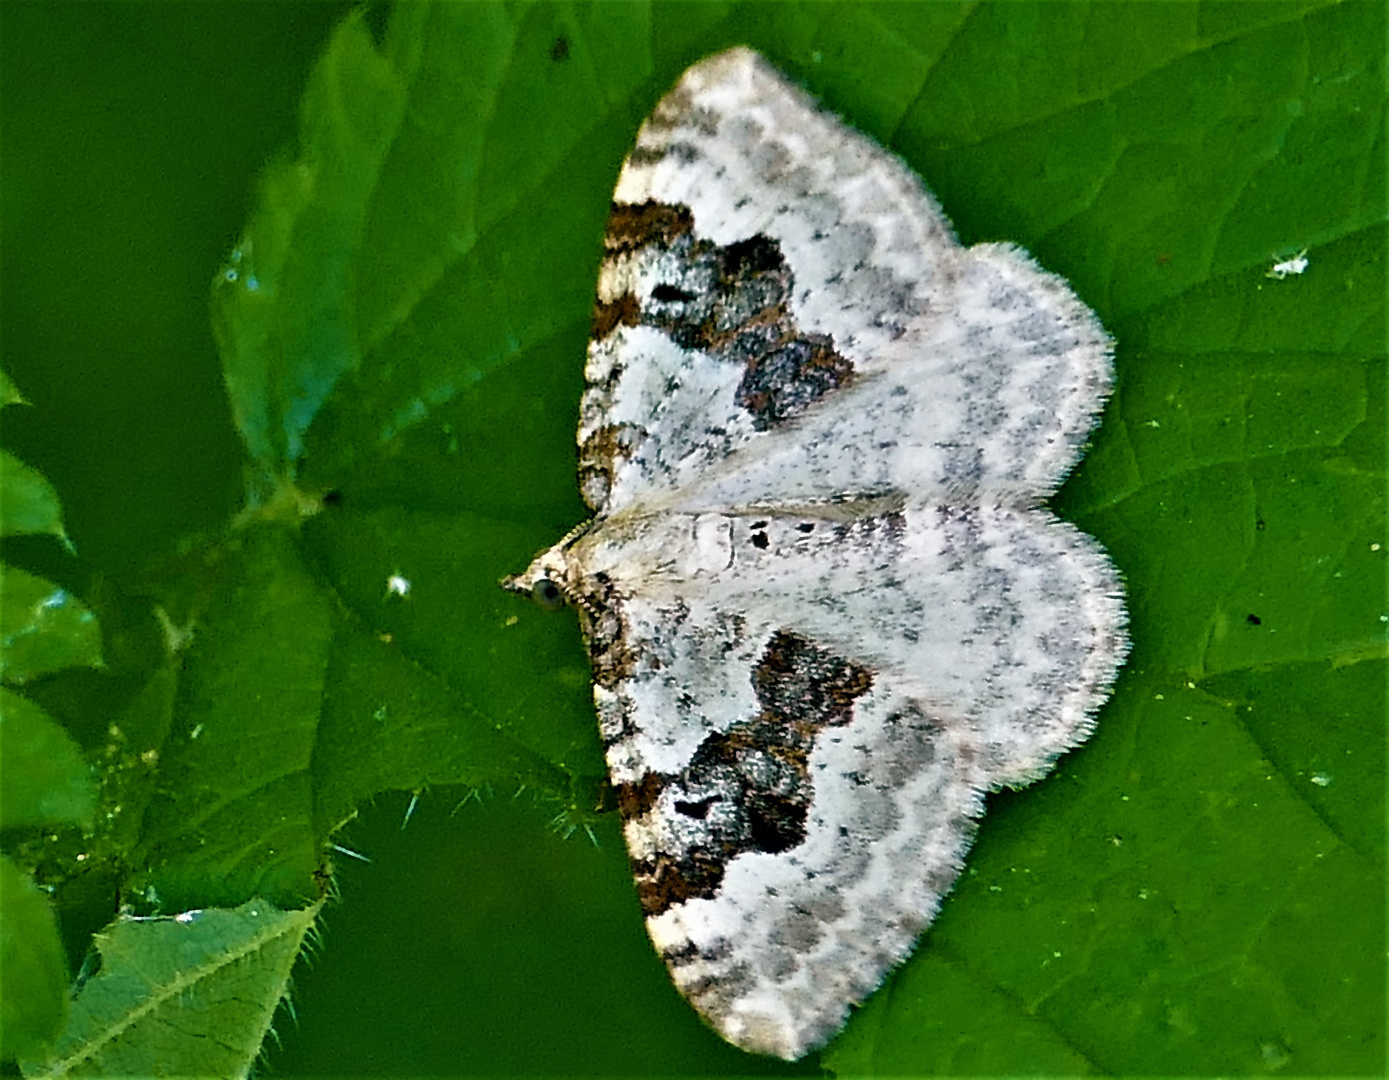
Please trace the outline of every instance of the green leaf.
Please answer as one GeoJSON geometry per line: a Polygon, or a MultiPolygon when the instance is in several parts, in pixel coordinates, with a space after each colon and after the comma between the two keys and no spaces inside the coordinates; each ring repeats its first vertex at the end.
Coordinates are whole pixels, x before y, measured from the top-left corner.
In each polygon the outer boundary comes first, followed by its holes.
{"type": "MultiPolygon", "coordinates": [[[[527,22],[551,25],[554,17],[535,8],[519,27],[495,5],[439,5],[398,12],[386,47],[378,52],[360,15],[344,21],[304,92],[297,157],[268,167],[262,179],[259,207],[215,286],[213,315],[234,414],[253,457],[277,471],[292,471],[303,451],[304,433],[341,378],[358,367],[362,356],[413,325],[419,305],[463,305],[488,294],[491,322],[504,317],[510,333],[532,338],[546,329],[531,318],[526,295],[503,297],[484,293],[486,281],[460,271],[480,258],[509,259],[523,253],[478,249],[495,220],[522,203],[538,177],[551,173],[595,122],[589,105],[624,87],[608,85],[603,69],[593,66],[583,90],[547,113],[532,108],[532,91],[545,90],[542,64],[514,67],[507,60],[527,22]],[[511,161],[483,151],[494,131],[521,126],[533,141],[511,161]],[[447,52],[457,42],[468,43],[464,52],[447,52]]],[[[433,406],[460,392],[512,350],[479,352],[466,340],[450,342],[444,364],[394,372],[388,394],[407,409],[414,393],[433,406]]],[[[619,7],[603,15],[617,27],[632,17],[619,7]]],[[[543,274],[528,289],[535,297],[554,280],[543,274]]],[[[409,365],[433,358],[428,345],[409,365]]],[[[409,424],[408,411],[394,419],[409,424]]]]}
{"type": "MultiPolygon", "coordinates": [[[[495,722],[469,708],[448,686],[402,654],[396,644],[364,626],[314,574],[290,531],[270,524],[245,528],[221,552],[216,591],[192,638],[181,672],[172,730],[160,749],[157,788],[144,814],[135,886],[171,909],[211,903],[231,905],[258,893],[286,906],[318,897],[327,837],[354,813],[357,802],[394,787],[417,788],[426,783],[523,783],[562,793],[570,785],[564,773],[499,730],[495,722]]],[[[372,578],[369,586],[383,590],[362,606],[382,606],[385,582],[372,578]]]]}
{"type": "MultiPolygon", "coordinates": [[[[57,920],[50,899],[8,855],[0,856],[0,1062],[42,1052],[55,1038],[67,1012],[67,968],[57,920]]],[[[64,727],[35,702],[0,684],[0,826],[12,838],[43,827],[46,840],[56,840],[63,826],[90,828],[98,795],[82,749],[64,727]]],[[[64,590],[32,574],[0,562],[0,677],[11,686],[72,667],[101,665],[101,634],[93,613],[64,590]]],[[[11,537],[29,533],[52,533],[71,548],[62,524],[61,508],[55,492],[40,474],[9,453],[0,451],[0,535],[11,537]]],[[[0,407],[24,402],[7,374],[0,370],[0,407]]]]}
{"type": "MultiPolygon", "coordinates": [[[[558,519],[580,513],[569,461],[573,394],[538,400],[525,354],[550,340],[557,328],[533,317],[559,294],[569,302],[561,317],[571,347],[581,348],[591,287],[584,276],[552,274],[553,248],[518,246],[498,221],[525,223],[536,238],[561,234],[581,258],[596,256],[604,207],[591,206],[589,237],[541,220],[526,194],[550,177],[584,171],[610,187],[611,165],[575,151],[600,122],[593,109],[627,88],[606,73],[602,42],[593,37],[566,82],[557,82],[549,50],[568,16],[538,8],[507,15],[490,5],[402,6],[379,52],[359,18],[343,24],[316,70],[303,103],[298,159],[267,171],[259,207],[229,268],[215,286],[214,319],[238,424],[253,454],[278,477],[256,489],[267,518],[308,515],[285,559],[299,561],[341,617],[326,656],[330,671],[314,755],[318,841],[379,789],[438,783],[530,787],[564,803],[588,805],[603,768],[592,726],[587,671],[572,623],[545,618],[496,588],[519,550],[538,545],[549,526],[528,520],[541,493],[558,519]],[[482,151],[498,131],[519,125],[534,135],[536,145],[503,162],[482,151]],[[488,284],[503,268],[527,289],[498,295],[488,284]],[[507,440],[496,439],[496,426],[509,407],[524,409],[507,440]],[[537,446],[552,448],[544,485],[533,468],[537,446]],[[322,346],[324,336],[353,341],[357,353],[322,346]],[[553,109],[531,108],[535,90],[549,93],[553,109]],[[530,64],[512,63],[513,48],[529,49],[530,64]],[[408,596],[387,588],[395,578],[410,582],[408,596]],[[420,410],[433,413],[426,431],[417,423],[420,410]],[[534,679],[537,662],[550,677],[534,679]]],[[[623,7],[580,20],[616,32],[630,18],[623,7]]]]}
{"type": "MultiPolygon", "coordinates": [[[[321,716],[302,703],[303,724],[315,724],[313,798],[277,790],[270,800],[302,821],[313,806],[317,843],[377,790],[437,783],[531,787],[564,803],[588,805],[603,768],[592,725],[587,671],[572,622],[546,618],[496,588],[519,550],[538,545],[550,526],[529,519],[541,494],[552,521],[580,513],[569,464],[573,394],[537,399],[527,356],[562,329],[572,348],[581,348],[591,288],[586,275],[554,276],[546,235],[562,235],[581,259],[596,256],[604,205],[589,207],[590,235],[541,219],[527,193],[553,178],[586,172],[595,185],[611,186],[612,165],[576,150],[599,126],[599,109],[631,85],[608,74],[601,34],[590,37],[561,82],[549,50],[571,17],[545,8],[521,9],[513,17],[490,5],[402,6],[379,51],[359,18],[346,21],[315,71],[302,106],[299,157],[269,169],[247,234],[215,289],[214,320],[238,423],[251,451],[276,478],[259,480],[260,516],[300,526],[275,557],[308,577],[337,620],[326,653],[321,716]],[[505,162],[483,152],[501,131],[520,124],[537,142],[505,162]],[[527,289],[496,293],[488,283],[504,270],[527,289]],[[552,326],[534,318],[559,296],[567,303],[552,326]],[[552,448],[545,485],[533,466],[537,446],[552,448]],[[500,222],[524,225],[537,242],[523,247],[500,222]],[[324,336],[354,341],[358,354],[323,346],[324,336]],[[553,109],[532,108],[536,91],[548,93],[553,109]],[[497,423],[510,412],[508,440],[496,438],[497,423]],[[395,579],[410,583],[405,596],[387,586],[395,579]],[[511,50],[526,51],[529,63],[513,63],[511,50]]],[[[227,646],[209,626],[199,630],[192,667],[211,662],[227,646]]],[[[616,8],[576,23],[617,33],[630,16],[616,8]]],[[[237,679],[244,679],[265,643],[252,641],[237,679]]],[[[167,821],[201,820],[171,799],[167,821]]],[[[228,835],[227,850],[248,850],[245,835],[228,835]]],[[[182,726],[211,732],[194,709],[182,726]]],[[[258,829],[239,808],[227,818],[258,829]]],[[[627,136],[607,135],[615,154],[627,136]]],[[[226,611],[232,635],[240,614],[226,611]]]]}
{"type": "Polygon", "coordinates": [[[199,904],[231,906],[259,893],[285,906],[317,897],[313,876],[320,863],[321,842],[313,833],[311,760],[333,626],[331,604],[298,563],[284,533],[269,527],[245,531],[227,553],[219,590],[190,647],[179,687],[178,728],[161,750],[160,789],[145,811],[142,845],[150,882],[164,906],[178,910],[199,904]]]}
{"type": "MultiPolygon", "coordinates": [[[[836,1071],[1364,1071],[1379,1059],[1383,1004],[1382,942],[1383,736],[1346,718],[1383,715],[1384,316],[1383,11],[1368,4],[698,5],[608,8],[592,19],[566,6],[402,6],[377,49],[354,20],[336,36],[311,85],[392,87],[382,116],[368,118],[314,90],[305,97],[301,151],[310,160],[323,131],[362,146],[350,223],[333,242],[354,271],[330,276],[356,350],[288,436],[265,455],[246,420],[248,446],[326,502],[300,533],[304,559],[359,625],[376,630],[387,680],[450,687],[518,742],[578,777],[598,769],[583,663],[572,627],[495,593],[494,581],[582,518],[572,480],[574,412],[601,230],[616,169],[640,120],[678,72],[699,56],[740,40],[760,48],[838,111],[900,152],[934,189],[966,241],[1014,239],[1074,284],[1118,338],[1119,385],[1089,454],[1054,506],[1107,545],[1128,580],[1135,652],[1094,740],[1035,790],[994,797],[967,875],[912,961],[862,1011],[822,1060],[836,1071]],[[1273,281],[1268,267],[1306,247],[1308,272],[1273,281]],[[1339,957],[1342,980],[1308,979],[1316,956],[1339,957]],[[1285,716],[1269,706],[1302,680],[1309,686],[1285,716]]],[[[224,364],[237,371],[238,322],[259,300],[222,299],[224,364]]],[[[289,416],[288,394],[271,388],[237,415],[289,416]]],[[[273,318],[319,331],[316,304],[285,304],[273,318]]],[[[344,809],[389,770],[371,765],[344,787],[344,809]]],[[[367,670],[346,650],[333,653],[334,680],[367,670]]],[[[291,377],[318,378],[314,363],[282,359],[291,377]]],[[[384,722],[371,760],[390,758],[384,722]]]]}
{"type": "Polygon", "coordinates": [[[46,1060],[26,1063],[23,1072],[30,1077],[69,1075],[103,1076],[136,1075],[246,1076],[255,1062],[297,954],[318,913],[318,904],[303,910],[282,911],[262,900],[253,900],[233,910],[210,909],[157,918],[122,917],[96,937],[102,960],[100,972],[82,985],[54,1051],[46,1060]]]}
{"type": "Polygon", "coordinates": [[[0,407],[16,404],[25,404],[25,400],[12,380],[5,371],[0,370],[0,407]]]}
{"type": "Polygon", "coordinates": [[[85,757],[72,737],[37,705],[6,688],[0,686],[0,829],[39,825],[90,824],[97,793],[85,757]]]}
{"type": "Polygon", "coordinates": [[[67,968],[54,914],[44,894],[6,857],[0,855],[0,1061],[37,1053],[52,1042],[61,1028],[67,1009],[67,968]]]}
{"type": "Polygon", "coordinates": [[[1034,792],[994,797],[966,875],[912,962],[867,1006],[823,1058],[838,1072],[1250,1072],[1283,1067],[1303,1073],[1374,1071],[1383,1053],[1383,944],[1384,592],[1384,186],[1377,136],[1383,116],[1382,57],[1360,46],[1383,31],[1383,14],[1369,7],[1220,6],[1150,6],[1011,6],[984,7],[956,39],[897,136],[968,237],[1019,239],[1089,296],[1119,341],[1119,386],[1090,454],[1055,503],[1062,513],[1104,541],[1127,577],[1134,647],[1122,685],[1091,742],[1034,792]],[[1310,245],[1307,274],[1272,282],[1266,268],[1310,245]],[[1003,94],[980,82],[1001,65],[1014,73],[1003,94]]]}
{"type": "Polygon", "coordinates": [[[296,161],[271,164],[261,179],[260,205],[243,240],[216,281],[214,317],[232,409],[253,458],[284,469],[299,456],[303,432],[340,376],[357,365],[360,350],[351,321],[351,271],[367,206],[366,197],[381,156],[402,118],[402,88],[376,54],[360,20],[353,19],[338,34],[337,49],[351,59],[353,79],[343,81],[329,64],[317,66],[303,102],[302,154],[296,161]]]}
{"type": "Polygon", "coordinates": [[[9,536],[25,534],[52,534],[70,546],[63,524],[59,500],[51,485],[39,472],[5,451],[0,451],[0,535],[9,536]]]}
{"type": "Polygon", "coordinates": [[[74,666],[100,666],[102,662],[100,627],[90,609],[66,590],[42,578],[21,569],[0,564],[0,676],[8,684],[22,684],[40,676],[74,666]]]}

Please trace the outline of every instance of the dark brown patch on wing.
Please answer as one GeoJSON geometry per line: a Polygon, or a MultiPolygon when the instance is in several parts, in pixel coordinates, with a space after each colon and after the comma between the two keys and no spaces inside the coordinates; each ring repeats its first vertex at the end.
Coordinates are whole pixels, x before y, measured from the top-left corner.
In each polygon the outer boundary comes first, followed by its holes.
{"type": "Polygon", "coordinates": [[[851,382],[856,374],[851,362],[837,351],[830,335],[801,331],[791,315],[794,276],[776,240],[760,234],[723,246],[696,237],[690,209],[651,201],[638,204],[613,204],[607,236],[608,259],[644,252],[667,256],[666,264],[677,268],[671,279],[655,283],[645,301],[630,293],[595,308],[592,337],[599,341],[620,326],[645,325],[660,329],[683,348],[702,351],[745,369],[735,400],[750,415],[757,430],[767,430],[802,413],[824,395],[851,382]]]}
{"type": "Polygon", "coordinates": [[[647,773],[639,783],[622,783],[617,786],[618,808],[624,819],[628,819],[643,816],[654,806],[664,787],[664,781],[657,773],[647,773]]]}
{"type": "Polygon", "coordinates": [[[631,424],[615,424],[597,428],[579,448],[578,474],[581,493],[591,510],[598,511],[605,503],[617,470],[621,463],[633,458],[646,434],[642,428],[631,424]]]}
{"type": "Polygon", "coordinates": [[[649,775],[636,785],[624,785],[618,796],[625,820],[647,816],[664,794],[671,794],[669,818],[662,823],[672,838],[669,849],[633,865],[645,914],[655,915],[691,898],[716,896],[729,861],[746,852],[784,853],[805,840],[807,815],[813,793],[808,758],[820,731],[850,722],[854,700],[872,688],[872,672],[837,657],[796,634],[780,632],[769,641],[752,676],[760,710],[757,716],[704,739],[684,771],[674,775],[649,775]]]}
{"type": "Polygon", "coordinates": [[[873,675],[867,669],[841,660],[796,635],[779,633],[770,641],[754,674],[756,693],[764,709],[803,728],[808,724],[811,737],[820,727],[841,725],[850,721],[853,701],[871,688],[873,675]]]}
{"type": "Polygon", "coordinates": [[[596,302],[591,321],[590,335],[592,340],[599,341],[606,337],[620,325],[633,326],[638,325],[640,313],[640,305],[636,296],[628,291],[611,303],[596,302]]]}
{"type": "Polygon", "coordinates": [[[593,592],[580,598],[578,609],[581,631],[587,644],[595,683],[609,690],[634,673],[639,657],[628,645],[620,595],[606,575],[601,573],[593,577],[593,592]]]}
{"type": "Polygon", "coordinates": [[[825,394],[847,383],[854,371],[848,360],[834,351],[831,339],[827,335],[809,334],[790,341],[772,351],[749,359],[736,399],[739,405],[753,414],[761,428],[771,427],[800,413],[825,394]]]}
{"type": "Polygon", "coordinates": [[[679,237],[693,232],[693,214],[687,206],[667,204],[652,199],[640,203],[633,204],[613,202],[610,213],[605,238],[605,248],[609,256],[630,252],[650,244],[668,247],[679,237]]]}

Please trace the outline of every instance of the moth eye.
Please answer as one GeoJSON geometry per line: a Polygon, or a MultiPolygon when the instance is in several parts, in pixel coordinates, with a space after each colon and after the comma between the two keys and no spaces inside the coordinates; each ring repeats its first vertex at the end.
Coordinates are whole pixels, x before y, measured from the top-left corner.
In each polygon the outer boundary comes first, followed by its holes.
{"type": "Polygon", "coordinates": [[[554,582],[544,577],[535,582],[532,588],[532,597],[537,604],[552,611],[564,605],[564,597],[562,592],[554,582]]]}
{"type": "Polygon", "coordinates": [[[651,294],[652,299],[663,302],[687,302],[695,298],[693,294],[676,286],[662,283],[655,286],[651,294]]]}

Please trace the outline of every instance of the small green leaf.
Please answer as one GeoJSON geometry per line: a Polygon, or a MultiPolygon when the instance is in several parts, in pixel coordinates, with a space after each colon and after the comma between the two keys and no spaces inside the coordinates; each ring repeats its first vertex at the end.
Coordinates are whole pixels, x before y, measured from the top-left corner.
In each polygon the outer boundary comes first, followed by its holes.
{"type": "Polygon", "coordinates": [[[66,731],[36,704],[6,688],[0,686],[0,829],[37,825],[89,824],[95,803],[96,789],[81,749],[66,731]]]}
{"type": "Polygon", "coordinates": [[[235,909],[196,910],[169,917],[122,917],[95,938],[102,958],[100,972],[82,985],[54,1050],[46,1060],[24,1063],[28,1077],[170,1075],[244,1077],[255,1061],[305,937],[313,925],[320,906],[283,911],[263,900],[252,900],[235,909]]]}
{"type": "Polygon", "coordinates": [[[24,404],[26,401],[12,380],[4,370],[0,370],[0,407],[16,404],[24,404]]]}
{"type": "Polygon", "coordinates": [[[102,643],[100,629],[93,613],[66,590],[24,570],[0,563],[0,675],[7,684],[22,684],[36,677],[74,666],[100,666],[102,662],[102,643]]]}
{"type": "Polygon", "coordinates": [[[269,165],[261,179],[259,206],[237,248],[215,280],[213,318],[234,415],[252,456],[277,474],[291,473],[302,450],[302,435],[341,376],[359,364],[362,343],[354,317],[356,286],[355,264],[368,223],[367,212],[385,152],[392,146],[405,113],[410,67],[399,69],[377,53],[362,17],[355,16],[342,23],[324,60],[315,68],[305,92],[297,157],[269,165]]]}
{"type": "Polygon", "coordinates": [[[56,920],[47,898],[8,858],[0,855],[0,1060],[6,1061],[41,1053],[51,1044],[61,1028],[67,1008],[67,969],[56,920]]]}
{"type": "Polygon", "coordinates": [[[0,451],[0,535],[9,536],[25,534],[53,534],[70,547],[63,524],[61,508],[57,495],[48,481],[39,472],[5,451],[0,451]]]}

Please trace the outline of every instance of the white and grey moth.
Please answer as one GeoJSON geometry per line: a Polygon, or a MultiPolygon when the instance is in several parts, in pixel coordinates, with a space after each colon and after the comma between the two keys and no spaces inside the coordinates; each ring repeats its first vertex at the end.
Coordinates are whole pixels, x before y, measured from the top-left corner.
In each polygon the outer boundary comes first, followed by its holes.
{"type": "Polygon", "coordinates": [[[1098,543],[1040,506],[1074,464],[1112,385],[1111,340],[1067,285],[1010,244],[959,245],[935,200],[903,162],[823,111],[752,51],[737,47],[691,67],[645,122],[617,181],[598,286],[578,435],[580,487],[594,517],[504,583],[508,589],[576,607],[591,656],[600,729],[649,934],[681,993],[728,1041],[748,1050],[794,1059],[823,1044],[911,950],[959,873],[989,790],[1030,783],[1088,735],[1127,649],[1120,579],[1098,543]]]}

